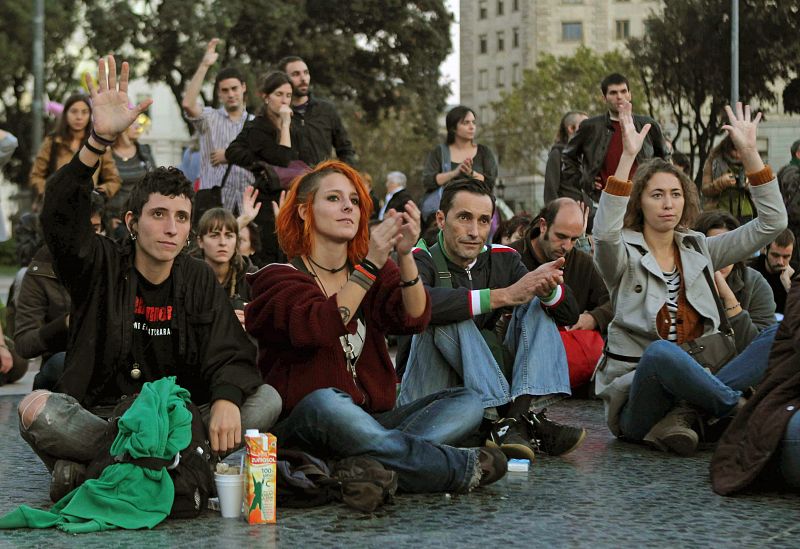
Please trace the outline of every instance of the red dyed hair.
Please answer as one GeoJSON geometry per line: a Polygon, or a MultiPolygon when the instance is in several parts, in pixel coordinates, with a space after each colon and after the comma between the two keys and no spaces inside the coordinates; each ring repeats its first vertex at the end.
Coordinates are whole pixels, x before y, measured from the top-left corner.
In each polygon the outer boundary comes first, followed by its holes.
{"type": "Polygon", "coordinates": [[[372,202],[365,184],[359,172],[339,160],[330,160],[318,164],[312,171],[299,177],[294,180],[276,220],[276,232],[280,246],[290,259],[303,255],[309,255],[313,249],[315,224],[314,219],[313,202],[321,181],[326,176],[333,173],[339,173],[345,176],[355,187],[359,200],[359,207],[361,214],[356,235],[348,244],[348,258],[352,265],[359,263],[365,258],[369,247],[369,221],[372,211],[372,202]],[[302,203],[306,205],[306,220],[302,219],[299,214],[299,207],[302,203]]]}

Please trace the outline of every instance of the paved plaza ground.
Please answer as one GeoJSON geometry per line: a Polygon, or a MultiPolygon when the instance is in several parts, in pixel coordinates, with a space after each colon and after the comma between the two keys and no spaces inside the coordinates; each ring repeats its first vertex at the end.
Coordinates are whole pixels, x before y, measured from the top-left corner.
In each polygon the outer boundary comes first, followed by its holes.
{"type": "MultiPolygon", "coordinates": [[[[718,497],[711,491],[708,474],[709,451],[690,458],[661,454],[639,446],[615,440],[605,427],[600,401],[570,400],[551,406],[548,415],[559,421],[586,426],[589,434],[581,449],[563,458],[539,457],[528,473],[511,473],[498,483],[468,495],[399,495],[394,504],[365,515],[339,504],[305,510],[280,509],[277,526],[253,526],[209,512],[194,521],[166,521],[151,531],[119,531],[73,536],[50,530],[0,531],[0,547],[158,548],[163,547],[309,547],[378,547],[385,549],[400,547],[594,547],[798,547],[800,536],[800,497],[795,494],[754,494],[732,498],[718,497]]],[[[16,405],[30,386],[30,375],[23,382],[0,388],[0,439],[3,443],[0,464],[0,516],[23,504],[39,508],[49,508],[47,471],[17,433],[16,405]]]]}

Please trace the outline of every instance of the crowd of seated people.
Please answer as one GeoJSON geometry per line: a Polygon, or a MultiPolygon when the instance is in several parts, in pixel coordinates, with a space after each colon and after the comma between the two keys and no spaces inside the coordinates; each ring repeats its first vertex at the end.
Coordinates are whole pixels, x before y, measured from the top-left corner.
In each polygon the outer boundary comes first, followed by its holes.
{"type": "MultiPolygon", "coordinates": [[[[609,431],[619,439],[686,456],[696,452],[704,422],[731,421],[711,465],[715,490],[727,494],[749,484],[732,453],[754,451],[752,422],[763,421],[773,400],[753,387],[778,392],[799,383],[788,364],[796,352],[791,344],[800,311],[792,299],[788,257],[771,262],[769,252],[785,251],[787,215],[776,179],[757,153],[758,118],[740,105],[728,110],[727,138],[746,178],[754,212],[743,223],[728,211],[700,211],[699,191],[688,175],[667,160],[660,132],[649,118],[633,116],[626,80],[617,74],[602,84],[609,112],[594,118],[579,117],[566,140],[556,194],[535,217],[522,212],[497,229],[494,153],[475,141],[477,118],[469,107],[454,108],[447,116],[447,140],[429,153],[423,173],[427,195],[416,204],[401,172],[389,172],[383,204],[353,165],[356,156],[333,104],[311,96],[306,62],[291,56],[261,82],[262,112],[253,117],[244,110],[245,80],[223,68],[215,81],[224,104],[219,110],[197,106],[197,92],[217,57],[212,39],[182,104],[200,132],[200,191],[223,185],[221,204],[194,218],[194,185],[178,169],[149,166],[128,186],[125,207],[115,212],[122,238],[104,236],[101,194],[112,195],[116,187],[95,177],[117,144],[151,102],[131,106],[127,93],[129,67],[109,57],[98,62],[98,84],[86,83],[91,93],[65,112],[63,134],[40,152],[42,245],[27,266],[16,296],[13,338],[21,358],[43,357],[33,391],[18,404],[20,433],[52,475],[50,497],[56,502],[85,480],[87,465],[99,451],[114,404],[151,382],[171,375],[192,394],[213,450],[222,456],[241,448],[244,430],[254,428],[276,434],[282,448],[296,448],[325,459],[368,455],[397,473],[400,489],[407,492],[469,492],[503,478],[510,458],[533,460],[539,452],[559,457],[581,449],[587,429],[557,422],[555,403],[579,387],[603,400],[609,431]],[[692,342],[717,335],[730,344],[731,355],[712,373],[691,354],[692,342]],[[775,287],[745,262],[766,247],[765,265],[780,270],[787,317],[777,323],[775,287]],[[249,171],[259,162],[282,169],[297,160],[304,166],[277,187],[265,188],[249,171]],[[605,119],[615,132],[606,151],[597,150],[595,126],[605,119]],[[422,240],[424,207],[430,207],[431,240],[422,240]],[[389,336],[401,336],[396,363],[386,347],[389,336]],[[600,172],[587,174],[588,158],[603,159],[600,172]],[[589,368],[572,362],[579,350],[589,368]],[[46,156],[60,154],[52,172],[46,156]],[[557,195],[568,188],[578,197],[557,195]]],[[[799,477],[797,414],[770,430],[771,449],[790,484],[799,477]]],[[[7,345],[0,345],[0,377],[8,372],[7,345]]]]}

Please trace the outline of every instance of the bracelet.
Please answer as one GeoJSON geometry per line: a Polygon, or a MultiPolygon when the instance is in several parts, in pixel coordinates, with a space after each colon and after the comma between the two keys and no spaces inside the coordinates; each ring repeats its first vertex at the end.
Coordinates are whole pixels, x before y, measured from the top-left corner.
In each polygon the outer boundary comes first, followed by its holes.
{"type": "Polygon", "coordinates": [[[94,127],[91,131],[90,136],[94,139],[99,143],[107,147],[113,145],[114,141],[115,140],[109,140],[101,137],[95,132],[94,127]]]}
{"type": "Polygon", "coordinates": [[[349,278],[349,280],[360,286],[365,292],[370,290],[371,287],[374,282],[374,280],[370,278],[365,274],[358,270],[358,266],[356,266],[356,269],[354,269],[349,278]]]}
{"type": "Polygon", "coordinates": [[[418,274],[413,280],[407,281],[403,281],[401,280],[399,285],[401,288],[405,288],[413,286],[417,284],[420,280],[420,276],[418,274]]]}
{"type": "Polygon", "coordinates": [[[104,149],[100,149],[93,146],[87,140],[84,144],[85,147],[91,152],[99,156],[103,156],[105,154],[106,150],[104,149]]]}
{"type": "Polygon", "coordinates": [[[364,258],[360,264],[356,266],[356,268],[361,267],[370,275],[376,279],[380,270],[377,266],[368,259],[364,258]]]}
{"type": "Polygon", "coordinates": [[[726,312],[734,309],[741,306],[742,305],[738,302],[733,305],[724,309],[726,312]]]}

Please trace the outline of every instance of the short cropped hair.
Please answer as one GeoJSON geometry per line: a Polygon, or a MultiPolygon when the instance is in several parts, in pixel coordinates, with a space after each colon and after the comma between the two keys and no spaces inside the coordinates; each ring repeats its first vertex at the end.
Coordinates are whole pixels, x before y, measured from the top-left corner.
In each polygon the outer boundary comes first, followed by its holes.
{"type": "Polygon", "coordinates": [[[779,234],[776,238],[768,247],[769,248],[772,244],[776,245],[780,247],[786,247],[795,244],[795,237],[792,231],[787,228],[779,234]]]}
{"type": "Polygon", "coordinates": [[[392,171],[387,174],[386,179],[387,181],[399,184],[404,188],[405,188],[407,182],[407,178],[403,172],[397,171],[392,171]]]}
{"type": "Polygon", "coordinates": [[[629,83],[626,77],[619,73],[613,73],[606,76],[601,82],[601,89],[604,96],[605,96],[610,85],[614,85],[625,84],[630,91],[629,83]]]}
{"type": "Polygon", "coordinates": [[[445,185],[440,202],[439,210],[443,212],[446,216],[451,207],[456,194],[460,192],[469,192],[474,194],[490,196],[492,204],[492,213],[494,213],[495,205],[495,197],[489,187],[483,182],[477,179],[470,178],[468,179],[462,179],[445,185]]]}
{"type": "Polygon", "coordinates": [[[301,61],[299,62],[305,62],[301,57],[294,55],[289,55],[291,56],[286,56],[281,59],[278,63],[278,67],[280,71],[286,72],[286,66],[290,63],[301,61]]]}
{"type": "Polygon", "coordinates": [[[182,172],[174,167],[158,167],[146,173],[140,182],[134,185],[128,198],[126,210],[132,212],[134,221],[138,221],[141,215],[143,207],[149,199],[151,194],[159,194],[170,197],[184,196],[191,201],[195,197],[192,185],[182,172]]]}
{"type": "Polygon", "coordinates": [[[794,157],[800,149],[800,139],[799,139],[792,143],[792,144],[790,148],[791,155],[794,157]]]}
{"type": "Polygon", "coordinates": [[[215,89],[218,87],[220,82],[224,80],[231,79],[238,79],[241,83],[245,83],[242,73],[235,67],[225,67],[218,72],[215,79],[215,89]]]}

